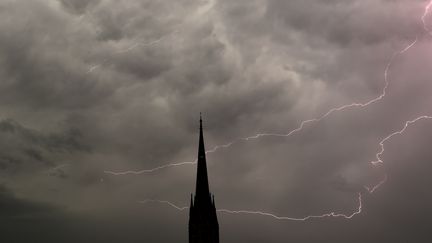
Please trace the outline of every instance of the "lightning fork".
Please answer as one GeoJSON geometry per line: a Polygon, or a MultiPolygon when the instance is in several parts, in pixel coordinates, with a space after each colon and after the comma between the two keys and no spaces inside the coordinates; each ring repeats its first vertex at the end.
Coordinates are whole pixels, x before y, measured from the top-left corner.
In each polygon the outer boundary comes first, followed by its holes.
{"type": "MultiPolygon", "coordinates": [[[[298,128],[293,130],[286,134],[259,134],[249,137],[239,139],[244,140],[256,139],[265,136],[277,136],[286,137],[302,130],[305,124],[313,122],[317,122],[337,111],[341,111],[351,107],[365,107],[382,99],[386,96],[386,91],[389,84],[388,79],[388,72],[395,58],[399,55],[403,54],[413,47],[418,42],[418,36],[413,42],[400,51],[394,54],[387,65],[384,73],[385,83],[382,94],[376,98],[365,103],[354,103],[349,105],[345,105],[338,108],[333,108],[319,118],[312,119],[303,121],[298,128]]],[[[358,192],[358,206],[357,210],[350,214],[344,214],[333,212],[320,215],[312,215],[301,218],[288,217],[284,216],[279,216],[271,213],[259,211],[237,210],[219,209],[218,212],[233,214],[247,214],[265,216],[280,220],[304,221],[316,218],[325,218],[330,217],[350,219],[357,215],[362,213],[362,193],[358,192]]],[[[432,116],[427,115],[423,115],[412,120],[406,121],[402,129],[392,133],[380,141],[380,150],[376,155],[376,160],[369,162],[375,166],[385,163],[384,162],[381,157],[385,151],[384,144],[395,136],[403,134],[408,128],[410,126],[422,120],[426,120],[432,119],[432,116]]],[[[423,27],[427,32],[428,34],[432,35],[432,33],[426,25],[426,18],[432,7],[432,0],[427,5],[422,16],[423,27]]],[[[166,204],[180,211],[188,210],[188,207],[180,207],[168,201],[156,200],[145,200],[140,203],[156,202],[166,204]]],[[[386,173],[383,180],[372,187],[365,186],[366,192],[373,193],[379,188],[389,179],[386,173]]],[[[227,148],[234,144],[236,140],[225,145],[223,145],[214,147],[213,149],[206,152],[206,153],[215,152],[220,148],[227,148]]],[[[175,166],[175,164],[167,164],[164,168],[175,166]]]]}

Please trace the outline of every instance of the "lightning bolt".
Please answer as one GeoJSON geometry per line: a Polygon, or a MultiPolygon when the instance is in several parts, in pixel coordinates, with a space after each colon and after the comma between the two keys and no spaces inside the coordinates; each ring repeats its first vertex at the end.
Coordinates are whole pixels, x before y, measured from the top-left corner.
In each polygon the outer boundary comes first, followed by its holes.
{"type": "Polygon", "coordinates": [[[115,176],[132,174],[137,175],[145,173],[150,173],[163,169],[170,167],[176,166],[189,165],[193,165],[197,163],[197,160],[189,162],[184,162],[174,163],[163,165],[152,169],[135,171],[132,170],[120,172],[108,171],[104,171],[104,173],[113,175],[115,176]]]}
{"type": "MultiPolygon", "coordinates": [[[[225,213],[230,214],[249,214],[254,215],[265,216],[273,218],[279,220],[302,221],[306,221],[312,219],[318,219],[331,217],[336,218],[340,218],[351,219],[356,215],[362,213],[362,194],[358,192],[358,207],[356,211],[350,214],[345,214],[333,212],[328,213],[320,215],[312,215],[301,218],[290,217],[284,216],[278,216],[278,215],[266,212],[258,211],[238,210],[218,209],[217,212],[225,213]]],[[[164,200],[160,200],[148,199],[138,202],[141,203],[155,203],[164,204],[169,206],[179,211],[183,211],[190,208],[186,206],[179,206],[171,202],[164,200]]]]}
{"type": "MultiPolygon", "coordinates": [[[[388,73],[396,57],[403,54],[412,48],[418,41],[418,35],[414,41],[401,50],[393,54],[386,67],[384,73],[384,78],[385,84],[381,94],[377,97],[365,103],[354,103],[331,109],[320,117],[307,120],[301,122],[299,127],[285,134],[265,133],[261,133],[248,137],[237,139],[227,144],[215,146],[213,149],[206,151],[206,153],[212,153],[217,151],[222,148],[228,148],[240,140],[247,141],[267,136],[289,137],[293,134],[301,131],[306,124],[320,121],[331,115],[333,113],[345,110],[349,108],[358,107],[363,108],[375,103],[385,98],[389,84],[388,73]]],[[[318,219],[332,217],[350,219],[357,215],[362,213],[362,192],[358,192],[358,206],[357,210],[350,214],[345,214],[333,212],[327,213],[320,215],[312,215],[301,218],[287,217],[261,211],[235,210],[219,209],[217,211],[222,213],[235,214],[248,214],[271,217],[277,220],[281,220],[304,221],[312,219],[318,219]]],[[[397,135],[403,135],[408,128],[421,120],[432,119],[432,116],[427,115],[423,115],[412,120],[406,121],[402,129],[392,133],[379,142],[380,150],[375,156],[375,160],[369,162],[374,166],[382,165],[384,162],[381,157],[385,152],[385,143],[387,142],[397,135]]],[[[144,173],[154,172],[158,170],[177,166],[195,164],[196,160],[192,162],[188,162],[167,164],[150,170],[117,172],[106,171],[104,172],[114,175],[141,174],[144,173]]],[[[423,14],[421,18],[424,30],[430,35],[432,34],[426,23],[426,19],[432,7],[432,0],[430,0],[426,6],[423,14]]],[[[141,203],[151,203],[149,202],[165,204],[178,210],[181,211],[188,209],[188,207],[180,207],[168,201],[151,199],[153,200],[142,200],[141,203]]],[[[365,186],[366,191],[371,194],[381,187],[387,180],[389,176],[385,175],[383,180],[371,187],[365,186]]]]}
{"type": "Polygon", "coordinates": [[[216,211],[221,212],[231,214],[249,214],[263,216],[271,217],[277,220],[303,221],[305,221],[313,219],[319,219],[331,217],[334,218],[339,218],[350,219],[359,214],[362,212],[362,194],[358,192],[358,207],[356,211],[350,214],[345,214],[333,212],[328,213],[320,215],[312,215],[301,218],[288,217],[284,216],[278,216],[274,214],[266,212],[241,210],[237,211],[222,209],[216,211]]]}
{"type": "Polygon", "coordinates": [[[386,174],[385,174],[383,179],[380,181],[375,185],[371,187],[367,186],[364,186],[364,187],[368,192],[372,194],[373,193],[378,189],[385,183],[386,183],[388,179],[388,175],[386,174]]]}
{"type": "MultiPolygon", "coordinates": [[[[400,135],[402,135],[409,127],[409,126],[414,124],[422,120],[431,119],[432,119],[432,116],[428,116],[424,115],[426,116],[421,116],[414,119],[406,122],[404,126],[401,130],[394,132],[389,135],[382,140],[381,140],[379,144],[381,149],[380,150],[375,156],[376,160],[369,162],[373,165],[376,166],[384,164],[384,162],[381,157],[384,153],[385,152],[385,148],[384,144],[388,141],[395,136],[400,135]]],[[[383,181],[382,179],[379,183],[372,187],[367,187],[366,185],[365,189],[371,193],[373,193],[387,181],[388,177],[389,176],[385,175],[383,181]]]]}
{"type": "MultiPolygon", "coordinates": [[[[343,111],[350,108],[358,107],[362,108],[366,107],[383,99],[387,94],[387,89],[389,85],[388,73],[396,57],[403,54],[412,48],[418,41],[418,36],[416,39],[401,50],[393,54],[385,68],[384,75],[384,80],[385,84],[381,94],[377,97],[365,103],[353,103],[330,109],[329,111],[319,117],[303,121],[302,121],[298,127],[284,134],[270,133],[260,133],[247,137],[242,138],[238,138],[226,144],[216,146],[211,149],[206,151],[206,154],[214,153],[223,148],[228,148],[237,143],[241,141],[248,141],[265,137],[288,137],[303,130],[303,129],[307,124],[321,121],[329,116],[333,113],[343,111]]],[[[146,173],[150,173],[155,172],[159,170],[168,168],[186,165],[192,165],[196,163],[196,161],[192,162],[188,162],[174,163],[167,164],[150,169],[140,170],[136,171],[132,170],[116,172],[112,171],[105,171],[105,173],[118,176],[119,175],[125,175],[132,174],[136,175],[146,173]]]]}
{"type": "MultiPolygon", "coordinates": [[[[319,219],[331,217],[335,218],[339,218],[350,219],[357,215],[362,213],[363,204],[362,203],[362,194],[360,191],[358,194],[358,205],[357,210],[350,214],[346,214],[334,212],[327,213],[320,215],[310,215],[302,218],[298,218],[285,216],[279,216],[275,214],[267,212],[259,211],[240,210],[218,209],[217,212],[225,213],[230,214],[246,214],[270,217],[279,220],[301,221],[305,221],[313,219],[319,219]]],[[[385,153],[385,148],[384,144],[394,137],[398,135],[402,135],[410,126],[422,120],[432,119],[432,116],[420,116],[413,120],[407,121],[402,129],[398,131],[392,133],[383,139],[380,143],[381,149],[376,155],[376,160],[369,162],[374,165],[383,164],[384,162],[381,157],[385,153]]],[[[165,200],[161,200],[148,199],[139,202],[142,203],[154,203],[165,204],[178,210],[183,211],[190,208],[186,206],[181,207],[171,202],[165,200]]],[[[386,174],[383,179],[379,183],[372,187],[365,187],[366,190],[371,194],[375,192],[379,188],[387,181],[388,177],[386,174]]]]}
{"type": "Polygon", "coordinates": [[[421,18],[423,25],[424,30],[430,35],[432,35],[432,31],[429,28],[426,22],[427,15],[430,13],[430,10],[432,6],[432,1],[431,1],[426,5],[425,10],[421,18]]]}
{"type": "Polygon", "coordinates": [[[189,209],[189,207],[185,206],[184,207],[178,206],[171,202],[164,200],[147,199],[146,200],[140,201],[138,202],[141,203],[145,204],[150,203],[154,203],[165,204],[171,207],[177,209],[175,210],[183,211],[187,209],[189,209]]]}
{"type": "Polygon", "coordinates": [[[155,40],[148,42],[141,41],[133,44],[129,47],[125,49],[117,51],[116,54],[120,54],[129,52],[133,50],[138,47],[143,46],[143,47],[152,46],[157,44],[161,42],[175,34],[178,33],[178,30],[176,30],[171,33],[167,35],[161,37],[155,40]]]}
{"type": "Polygon", "coordinates": [[[89,67],[88,71],[85,73],[87,74],[91,73],[95,70],[101,67],[106,61],[105,59],[102,63],[93,65],[89,67]]]}
{"type": "Polygon", "coordinates": [[[71,165],[68,163],[64,163],[66,164],[63,164],[56,166],[52,168],[45,172],[49,174],[62,169],[71,165]]]}
{"type": "Polygon", "coordinates": [[[403,134],[410,125],[415,123],[421,120],[428,119],[432,119],[432,117],[430,116],[420,116],[413,120],[409,121],[406,122],[402,130],[398,131],[395,132],[384,138],[379,144],[381,148],[381,150],[380,152],[376,154],[376,160],[372,161],[371,163],[374,165],[382,164],[384,163],[382,159],[381,158],[382,154],[385,152],[384,143],[389,140],[394,136],[403,134]]]}
{"type": "MultiPolygon", "coordinates": [[[[172,167],[187,165],[194,165],[197,163],[197,159],[193,161],[179,162],[174,163],[170,163],[156,167],[151,169],[137,170],[131,170],[119,172],[110,171],[108,170],[104,171],[104,173],[116,176],[125,175],[136,175],[148,173],[152,173],[160,170],[172,167]]],[[[222,145],[218,145],[209,150],[206,151],[206,154],[213,153],[217,151],[222,148],[229,148],[232,144],[233,146],[234,142],[230,142],[230,143],[222,145]]]]}
{"type": "MultiPolygon", "coordinates": [[[[177,30],[165,36],[163,36],[155,40],[148,42],[140,41],[135,43],[124,49],[114,52],[114,55],[118,55],[126,53],[131,51],[139,47],[149,47],[158,44],[166,39],[167,39],[173,35],[178,32],[177,30]]],[[[103,66],[109,61],[108,59],[104,59],[101,63],[91,65],[86,73],[87,74],[91,73],[97,69],[102,67],[103,66]]]]}

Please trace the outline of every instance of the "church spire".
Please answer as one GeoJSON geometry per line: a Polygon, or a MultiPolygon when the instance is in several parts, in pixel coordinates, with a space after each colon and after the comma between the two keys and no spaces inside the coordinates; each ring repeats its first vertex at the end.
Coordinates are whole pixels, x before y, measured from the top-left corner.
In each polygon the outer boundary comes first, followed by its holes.
{"type": "Polygon", "coordinates": [[[203,133],[202,116],[200,112],[200,125],[199,146],[198,150],[197,171],[196,191],[195,195],[198,197],[205,197],[203,196],[209,197],[210,195],[208,179],[206,160],[206,154],[203,133]]]}
{"type": "Polygon", "coordinates": [[[209,187],[207,170],[206,159],[206,153],[204,144],[203,129],[201,113],[200,114],[200,128],[199,143],[197,165],[197,171],[196,192],[194,198],[191,198],[191,202],[189,224],[189,243],[219,243],[219,226],[217,216],[217,212],[215,206],[214,197],[210,194],[209,187]]]}

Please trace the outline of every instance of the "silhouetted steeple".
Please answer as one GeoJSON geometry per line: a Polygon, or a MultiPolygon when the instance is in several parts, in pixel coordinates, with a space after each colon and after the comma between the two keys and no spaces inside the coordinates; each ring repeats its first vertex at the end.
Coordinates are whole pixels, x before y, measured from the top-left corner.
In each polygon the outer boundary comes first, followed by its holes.
{"type": "Polygon", "coordinates": [[[208,179],[206,160],[206,154],[203,134],[202,117],[200,112],[200,126],[199,145],[198,152],[197,171],[196,190],[195,195],[200,198],[205,197],[209,197],[210,195],[208,179]]]}
{"type": "Polygon", "coordinates": [[[199,143],[197,165],[197,170],[196,191],[195,196],[191,198],[189,225],[189,243],[219,243],[219,228],[216,211],[214,197],[210,192],[209,187],[207,170],[206,159],[206,155],[204,143],[202,120],[201,113],[200,116],[200,128],[199,143]]]}

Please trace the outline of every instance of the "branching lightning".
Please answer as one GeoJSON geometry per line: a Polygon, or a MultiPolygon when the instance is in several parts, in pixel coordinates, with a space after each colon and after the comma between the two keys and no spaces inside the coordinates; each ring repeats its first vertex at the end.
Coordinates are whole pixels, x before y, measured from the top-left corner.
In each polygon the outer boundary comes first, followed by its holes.
{"type": "MultiPolygon", "coordinates": [[[[321,121],[329,116],[333,113],[343,111],[347,109],[356,107],[363,108],[375,103],[383,99],[387,94],[387,89],[389,85],[388,73],[396,57],[403,54],[413,47],[418,41],[418,36],[416,39],[401,50],[393,54],[385,68],[384,75],[384,82],[385,84],[380,95],[377,97],[365,103],[353,103],[330,109],[329,111],[319,117],[303,121],[302,121],[298,127],[284,134],[270,133],[260,133],[247,137],[242,138],[238,138],[226,144],[222,145],[218,145],[209,150],[206,151],[206,154],[210,153],[214,153],[223,148],[228,148],[237,143],[241,141],[247,141],[261,138],[262,137],[288,137],[303,130],[303,129],[307,124],[321,121]]],[[[104,171],[107,173],[113,175],[125,175],[132,174],[136,175],[146,173],[151,173],[163,169],[185,165],[192,165],[196,163],[196,161],[192,162],[172,163],[156,167],[156,168],[141,170],[131,170],[119,172],[109,171],[104,171]]]]}
{"type": "MultiPolygon", "coordinates": [[[[356,107],[363,108],[375,103],[385,98],[389,84],[388,73],[395,59],[409,50],[418,42],[418,36],[414,41],[401,50],[393,54],[386,67],[384,73],[384,80],[385,84],[381,94],[377,97],[365,103],[353,103],[334,108],[317,118],[306,120],[300,123],[299,127],[285,134],[267,133],[260,133],[249,137],[239,138],[227,144],[216,146],[212,149],[205,152],[207,153],[213,153],[222,148],[228,148],[238,141],[247,141],[267,136],[288,137],[295,133],[302,131],[305,125],[309,123],[318,122],[336,112],[343,111],[347,109],[356,107]]],[[[271,213],[259,211],[238,210],[218,209],[217,212],[232,214],[247,214],[271,217],[277,220],[281,220],[304,221],[312,219],[317,219],[330,217],[350,219],[357,215],[362,213],[362,192],[358,192],[358,205],[357,210],[350,214],[345,214],[333,212],[327,213],[320,215],[312,215],[300,218],[281,216],[271,213]]],[[[427,115],[423,115],[412,120],[406,121],[402,129],[394,132],[381,140],[379,144],[380,148],[379,152],[375,156],[376,160],[369,162],[375,166],[382,165],[384,162],[381,157],[385,152],[385,143],[387,142],[397,135],[403,135],[410,126],[422,120],[427,120],[432,119],[432,116],[427,115]]],[[[166,168],[178,166],[195,164],[196,160],[192,162],[185,162],[168,164],[147,170],[118,172],[105,171],[105,173],[116,175],[138,174],[154,172],[166,168]]],[[[424,30],[430,35],[432,35],[432,31],[427,27],[426,19],[432,7],[432,0],[430,0],[426,6],[423,14],[421,18],[424,30]]],[[[158,203],[165,204],[178,210],[181,211],[188,209],[188,207],[182,207],[168,201],[151,199],[153,200],[148,200],[140,201],[140,203],[158,203]]],[[[368,193],[373,193],[387,181],[388,177],[386,174],[380,182],[373,186],[365,188],[368,193]]]]}
{"type": "MultiPolygon", "coordinates": [[[[115,55],[118,55],[126,53],[131,51],[139,47],[147,47],[155,45],[163,41],[178,32],[179,31],[173,31],[175,32],[169,34],[165,36],[163,36],[155,40],[149,42],[141,41],[134,43],[128,47],[114,52],[115,55]]],[[[91,73],[97,69],[102,67],[104,65],[109,61],[108,59],[104,59],[103,61],[98,64],[91,65],[86,73],[87,74],[91,73]]]]}
{"type": "Polygon", "coordinates": [[[122,172],[104,171],[107,174],[115,175],[116,176],[123,175],[134,174],[136,175],[146,173],[150,173],[163,169],[174,166],[191,165],[196,164],[197,160],[193,161],[187,162],[182,162],[169,164],[163,165],[152,169],[135,171],[131,170],[122,172]]]}
{"type": "Polygon", "coordinates": [[[250,214],[255,215],[266,216],[271,217],[278,220],[304,221],[306,221],[312,219],[318,219],[330,217],[337,218],[341,218],[350,219],[359,214],[362,212],[362,194],[358,192],[358,207],[356,211],[350,214],[345,214],[333,212],[328,213],[320,215],[312,215],[301,218],[297,218],[282,216],[278,216],[274,214],[266,212],[256,211],[251,211],[243,210],[235,211],[224,209],[220,209],[216,211],[231,214],[250,214]]]}
{"type": "MultiPolygon", "coordinates": [[[[254,215],[265,216],[273,218],[279,220],[304,221],[312,219],[317,219],[331,217],[336,218],[340,218],[351,219],[356,215],[362,213],[362,194],[358,192],[358,207],[356,211],[350,214],[345,214],[333,212],[328,213],[320,215],[312,215],[301,218],[297,218],[284,216],[279,216],[271,213],[259,211],[238,210],[218,209],[217,212],[231,214],[249,214],[254,215]]],[[[138,202],[141,203],[154,203],[165,204],[179,211],[183,211],[190,208],[186,206],[178,206],[171,202],[163,200],[157,200],[149,199],[138,202]]]]}
{"type": "Polygon", "coordinates": [[[394,136],[403,134],[409,126],[421,120],[428,119],[432,119],[432,117],[430,116],[420,116],[413,120],[409,121],[406,122],[402,130],[394,132],[383,139],[379,144],[381,148],[381,150],[380,152],[376,154],[376,160],[371,162],[374,165],[376,165],[384,163],[381,157],[384,152],[385,152],[384,143],[391,139],[394,136]]]}
{"type": "Polygon", "coordinates": [[[432,32],[428,26],[426,20],[427,17],[430,12],[430,10],[432,7],[432,1],[430,1],[425,8],[425,10],[421,18],[423,25],[424,30],[430,35],[432,35],[432,32]]]}
{"type": "MultiPolygon", "coordinates": [[[[197,159],[193,161],[179,162],[175,163],[171,163],[156,167],[151,169],[139,170],[137,171],[131,170],[119,172],[110,171],[108,170],[104,171],[104,173],[116,176],[125,175],[136,175],[155,172],[159,170],[165,169],[171,167],[181,166],[186,165],[193,165],[197,163],[197,159]]],[[[230,143],[223,145],[218,145],[209,150],[206,151],[206,154],[215,152],[221,148],[227,148],[231,146],[234,142],[230,142],[230,143]]]]}
{"type": "MultiPolygon", "coordinates": [[[[384,162],[381,157],[384,154],[385,150],[384,144],[392,138],[397,135],[401,135],[407,130],[409,126],[416,123],[421,120],[430,119],[432,119],[432,116],[421,116],[406,122],[404,126],[401,130],[394,132],[389,135],[382,140],[381,140],[379,144],[381,149],[380,150],[375,156],[376,160],[370,162],[372,165],[377,166],[383,164],[384,162]]],[[[372,187],[365,187],[371,194],[387,181],[388,177],[389,176],[385,175],[383,181],[382,179],[379,183],[372,187]]]]}
{"type": "Polygon", "coordinates": [[[175,204],[165,200],[159,200],[149,199],[145,199],[147,200],[139,201],[139,203],[147,204],[145,203],[156,203],[169,205],[169,206],[174,208],[180,211],[183,211],[190,208],[186,206],[183,207],[175,205],[175,204]]]}
{"type": "MultiPolygon", "coordinates": [[[[327,213],[320,215],[311,215],[301,218],[290,217],[284,216],[279,216],[275,214],[261,211],[237,210],[221,209],[216,210],[221,213],[234,214],[249,214],[254,215],[265,216],[273,218],[277,220],[304,221],[312,219],[318,219],[330,217],[337,218],[341,218],[350,219],[359,214],[362,213],[362,194],[360,191],[358,194],[358,206],[357,210],[350,214],[345,214],[333,212],[327,213]]],[[[413,120],[407,121],[402,129],[398,131],[392,133],[383,139],[380,143],[381,149],[376,155],[376,160],[370,162],[374,165],[385,163],[384,162],[381,157],[385,153],[385,148],[384,144],[395,136],[401,135],[412,125],[416,123],[421,120],[432,119],[432,116],[422,116],[413,120]]],[[[156,203],[165,204],[174,208],[180,211],[184,211],[190,207],[184,206],[185,207],[178,206],[171,202],[163,200],[149,200],[144,200],[139,203],[156,203]]],[[[386,174],[383,179],[379,183],[372,187],[364,187],[368,192],[372,194],[387,181],[388,177],[386,174]]]]}

